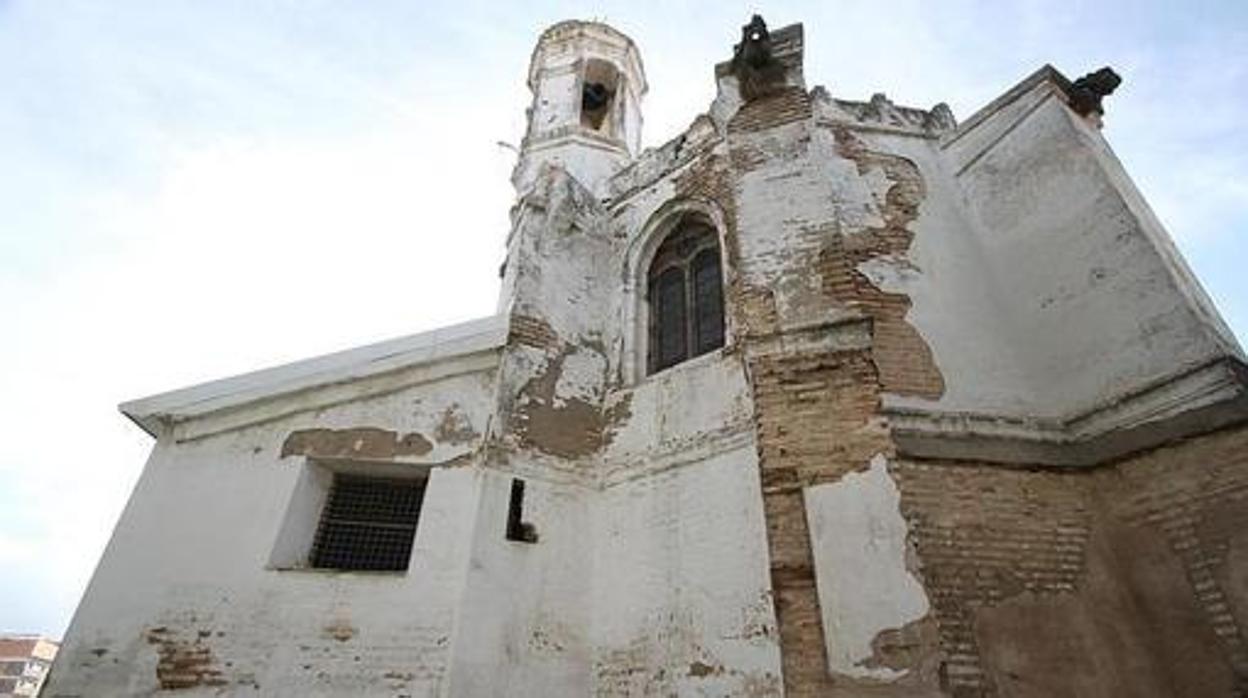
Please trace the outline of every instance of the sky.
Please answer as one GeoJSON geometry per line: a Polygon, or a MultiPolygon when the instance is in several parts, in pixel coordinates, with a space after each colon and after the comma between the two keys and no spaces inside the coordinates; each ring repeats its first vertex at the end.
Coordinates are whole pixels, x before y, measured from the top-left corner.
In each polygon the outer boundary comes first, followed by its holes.
{"type": "Polygon", "coordinates": [[[772,26],[805,23],[807,85],[825,84],[835,97],[862,100],[883,91],[897,104],[927,108],[944,100],[962,119],[1047,62],[1073,78],[1109,64],[1126,80],[1107,102],[1105,135],[1242,342],[1248,332],[1248,31],[1248,2],[1172,2],[912,1],[742,4],[734,2],[473,2],[278,0],[146,1],[0,0],[0,397],[0,630],[61,635],[147,458],[152,440],[115,410],[120,401],[492,314],[513,193],[507,177],[524,125],[526,61],[542,28],[566,17],[605,20],[636,39],[651,87],[644,104],[646,146],[659,145],[683,130],[714,96],[712,64],[729,57],[741,25],[760,11],[772,26]]]}

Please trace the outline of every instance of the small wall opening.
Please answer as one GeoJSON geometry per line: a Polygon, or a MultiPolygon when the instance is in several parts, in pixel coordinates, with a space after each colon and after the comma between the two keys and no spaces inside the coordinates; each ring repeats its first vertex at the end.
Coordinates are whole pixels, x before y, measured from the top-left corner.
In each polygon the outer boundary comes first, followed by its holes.
{"type": "Polygon", "coordinates": [[[511,485],[505,538],[510,541],[533,543],[537,542],[537,535],[535,527],[532,523],[523,521],[523,510],[525,483],[522,479],[513,479],[511,485]]]}
{"type": "Polygon", "coordinates": [[[605,135],[614,136],[617,121],[618,99],[620,84],[619,71],[611,64],[603,60],[592,59],[586,62],[582,83],[581,110],[580,125],[605,135]]]}

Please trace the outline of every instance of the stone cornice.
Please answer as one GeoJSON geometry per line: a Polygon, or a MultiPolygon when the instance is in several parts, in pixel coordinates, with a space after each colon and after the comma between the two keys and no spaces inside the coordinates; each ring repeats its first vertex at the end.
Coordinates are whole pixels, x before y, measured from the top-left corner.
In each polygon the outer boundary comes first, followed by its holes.
{"type": "MultiPolygon", "coordinates": [[[[120,411],[154,437],[178,424],[263,403],[272,404],[276,399],[326,388],[339,387],[372,378],[492,351],[502,346],[506,339],[508,323],[505,317],[494,316],[486,318],[206,383],[127,402],[119,406],[120,411]]],[[[265,420],[263,416],[254,416],[240,424],[231,423],[230,428],[265,420]]],[[[331,402],[339,398],[327,397],[331,402]]]]}
{"type": "Polygon", "coordinates": [[[943,411],[939,409],[897,404],[897,399],[885,396],[883,410],[890,423],[900,455],[915,457],[981,461],[1018,465],[1086,468],[1110,462],[1135,452],[1159,446],[1167,442],[1203,433],[1248,419],[1248,367],[1233,357],[1224,357],[1175,374],[1077,414],[1056,418],[1032,418],[983,413],[943,411]]]}

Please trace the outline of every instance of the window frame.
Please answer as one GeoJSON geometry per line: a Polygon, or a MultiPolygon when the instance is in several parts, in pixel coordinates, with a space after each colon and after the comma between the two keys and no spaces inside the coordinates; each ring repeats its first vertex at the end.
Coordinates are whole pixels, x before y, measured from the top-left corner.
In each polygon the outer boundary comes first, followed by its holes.
{"type": "Polygon", "coordinates": [[[624,330],[620,361],[620,372],[624,385],[635,385],[674,369],[702,362],[731,349],[735,343],[735,323],[730,292],[736,273],[727,260],[725,234],[725,216],[719,206],[709,199],[697,198],[680,198],[667,201],[655,210],[641,229],[631,235],[622,272],[625,281],[623,311],[624,330]],[[707,225],[714,231],[718,242],[721,302],[723,309],[723,345],[717,349],[684,361],[652,374],[649,370],[650,328],[650,310],[647,298],[649,269],[661,244],[676,227],[687,221],[707,225]]]}
{"type": "Polygon", "coordinates": [[[266,568],[277,571],[302,571],[333,574],[357,574],[403,576],[413,569],[420,538],[421,521],[429,501],[433,465],[367,459],[307,457],[301,469],[275,538],[266,568]],[[411,545],[404,569],[361,569],[313,566],[314,549],[335,475],[392,480],[422,481],[423,492],[412,533],[411,545]]]}
{"type": "Polygon", "coordinates": [[[663,237],[647,270],[646,300],[648,307],[647,319],[649,332],[646,353],[647,375],[652,375],[723,347],[725,338],[723,293],[722,257],[717,231],[710,225],[691,217],[684,217],[663,237]],[[714,346],[702,349],[702,319],[705,301],[699,291],[698,262],[709,253],[714,254],[718,287],[719,342],[714,346]],[[665,325],[661,313],[671,313],[680,312],[679,329],[681,349],[679,357],[669,360],[664,353],[665,325]],[[681,300],[679,308],[661,308],[664,278],[672,278],[673,271],[679,275],[681,300]],[[663,251],[669,243],[680,244],[679,236],[683,235],[689,230],[695,236],[688,249],[663,251]]]}

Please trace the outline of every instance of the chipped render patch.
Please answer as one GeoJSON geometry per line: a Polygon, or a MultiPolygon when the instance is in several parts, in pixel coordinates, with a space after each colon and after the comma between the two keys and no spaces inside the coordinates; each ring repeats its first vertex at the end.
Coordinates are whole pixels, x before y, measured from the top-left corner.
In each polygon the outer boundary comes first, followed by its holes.
{"type": "Polygon", "coordinates": [[[566,401],[577,400],[589,403],[601,402],[603,377],[607,370],[607,361],[601,353],[591,350],[575,347],[570,350],[563,359],[562,367],[555,385],[552,403],[555,407],[563,407],[566,401]]]}
{"type": "Polygon", "coordinates": [[[464,413],[459,403],[453,403],[444,410],[434,432],[434,436],[439,443],[446,443],[456,445],[471,442],[481,435],[473,427],[470,417],[464,413]]]}
{"type": "Polygon", "coordinates": [[[806,488],[805,497],[825,639],[829,671],[861,679],[895,681],[909,672],[872,665],[872,642],[880,633],[905,626],[926,616],[931,606],[922,585],[906,567],[906,523],[900,509],[900,492],[888,472],[886,457],[876,454],[865,472],[845,474],[839,481],[806,488]]]}
{"type": "Polygon", "coordinates": [[[352,457],[389,459],[406,456],[422,456],[432,451],[433,445],[420,433],[412,432],[401,435],[393,431],[372,427],[356,427],[358,428],[335,429],[319,428],[298,430],[290,433],[282,444],[281,457],[296,455],[319,457],[352,457]]]}

